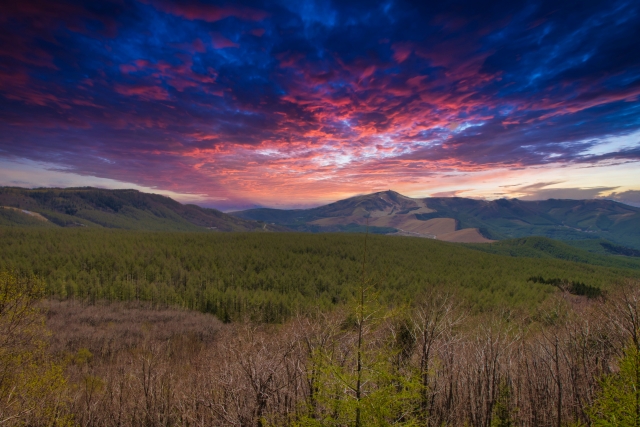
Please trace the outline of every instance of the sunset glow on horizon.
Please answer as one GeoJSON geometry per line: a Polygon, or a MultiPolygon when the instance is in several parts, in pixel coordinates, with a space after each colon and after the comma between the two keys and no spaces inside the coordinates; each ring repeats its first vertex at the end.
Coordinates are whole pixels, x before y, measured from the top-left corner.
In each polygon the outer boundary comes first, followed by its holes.
{"type": "Polygon", "coordinates": [[[516,197],[525,199],[605,197],[640,206],[640,3],[633,1],[581,1],[406,2],[312,1],[174,2],[167,0],[80,2],[27,0],[0,6],[0,185],[31,187],[37,186],[131,188],[164,194],[181,201],[230,210],[257,206],[310,207],[359,194],[392,189],[410,197],[451,196],[482,198],[516,197]]]}

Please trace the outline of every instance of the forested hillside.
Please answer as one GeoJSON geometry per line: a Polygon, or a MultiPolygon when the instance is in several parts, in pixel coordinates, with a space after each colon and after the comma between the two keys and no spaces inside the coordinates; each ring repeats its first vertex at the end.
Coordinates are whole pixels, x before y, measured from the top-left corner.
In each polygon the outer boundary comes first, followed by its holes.
{"type": "Polygon", "coordinates": [[[170,231],[263,231],[286,230],[280,227],[234,217],[213,209],[209,209],[190,204],[184,205],[165,196],[140,192],[136,190],[108,190],[88,187],[60,189],[53,188],[31,189],[0,187],[0,227],[97,227],[139,230],[170,231]]]}
{"type": "MultiPolygon", "coordinates": [[[[180,306],[214,314],[224,320],[239,320],[245,318],[269,322],[281,322],[299,311],[326,310],[349,303],[361,278],[365,234],[246,233],[165,233],[79,229],[72,230],[20,229],[0,229],[0,269],[24,275],[34,274],[45,280],[47,293],[53,297],[93,301],[104,300],[142,300],[164,305],[180,306]]],[[[381,301],[390,307],[412,302],[419,295],[432,288],[458,293],[478,312],[504,307],[517,308],[533,307],[556,290],[556,286],[531,281],[535,277],[580,283],[606,290],[613,284],[630,277],[640,277],[640,270],[603,267],[557,259],[519,258],[485,253],[458,245],[429,239],[368,235],[366,271],[375,279],[375,287],[381,301]]]]}
{"type": "Polygon", "coordinates": [[[585,241],[578,241],[584,249],[555,240],[543,237],[534,236],[500,241],[489,244],[469,244],[464,246],[489,253],[519,257],[552,258],[603,266],[621,268],[640,269],[640,256],[636,255],[637,251],[612,244],[604,240],[593,239],[585,241]]]}
{"type": "Polygon", "coordinates": [[[608,200],[562,200],[554,199],[535,201],[526,201],[515,199],[502,199],[490,201],[459,198],[427,198],[427,205],[435,210],[435,213],[420,215],[420,219],[426,220],[438,217],[453,217],[460,222],[460,227],[478,227],[484,234],[493,239],[517,238],[537,235],[567,241],[601,238],[622,245],[640,249],[640,208],[635,207],[608,200]]]}

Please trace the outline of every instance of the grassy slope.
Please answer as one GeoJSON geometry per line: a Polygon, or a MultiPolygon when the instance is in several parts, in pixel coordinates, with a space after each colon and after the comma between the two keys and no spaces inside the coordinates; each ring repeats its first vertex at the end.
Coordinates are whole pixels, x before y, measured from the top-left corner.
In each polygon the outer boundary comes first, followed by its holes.
{"type": "MultiPolygon", "coordinates": [[[[0,229],[0,268],[43,277],[51,294],[65,298],[114,299],[119,300],[142,299],[164,304],[175,304],[235,319],[246,316],[265,321],[277,321],[290,316],[298,310],[325,309],[350,302],[360,279],[364,234],[238,233],[162,233],[78,228],[74,230],[0,229]]],[[[529,282],[528,278],[535,276],[566,279],[604,288],[630,277],[640,278],[640,270],[611,268],[551,258],[515,257],[485,253],[460,245],[426,239],[369,235],[367,271],[376,281],[381,300],[389,304],[410,303],[426,290],[434,287],[461,294],[470,301],[474,310],[489,310],[499,307],[533,308],[555,289],[551,286],[529,282]]]]}

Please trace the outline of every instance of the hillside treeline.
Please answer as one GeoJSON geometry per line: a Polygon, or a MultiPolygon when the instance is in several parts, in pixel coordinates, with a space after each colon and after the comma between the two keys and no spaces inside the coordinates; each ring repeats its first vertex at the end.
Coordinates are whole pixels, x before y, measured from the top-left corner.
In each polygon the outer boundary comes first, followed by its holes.
{"type": "MultiPolygon", "coordinates": [[[[248,320],[273,323],[282,322],[298,313],[338,308],[352,299],[361,275],[364,234],[230,233],[161,233],[112,230],[38,230],[0,229],[0,268],[22,277],[35,275],[43,279],[47,296],[62,299],[94,301],[147,301],[158,306],[176,306],[213,314],[225,321],[248,320]]],[[[515,258],[484,253],[453,244],[425,239],[384,236],[369,236],[369,254],[366,269],[376,278],[380,301],[388,307],[408,303],[428,289],[454,290],[472,303],[473,310],[479,312],[500,307],[534,307],[556,290],[554,286],[528,281],[530,277],[539,276],[583,283],[592,287],[605,289],[612,283],[640,275],[638,270],[615,269],[552,259],[515,258]]]]}
{"type": "Polygon", "coordinates": [[[472,315],[457,296],[435,293],[423,295],[413,307],[390,311],[378,305],[373,283],[360,287],[360,298],[341,310],[297,316],[278,326],[245,322],[226,325],[205,314],[119,303],[91,305],[71,301],[46,303],[47,324],[53,334],[49,340],[34,336],[24,324],[35,325],[39,315],[33,310],[5,310],[0,313],[2,337],[12,337],[1,348],[0,411],[5,425],[164,426],[479,426],[638,425],[640,373],[640,290],[636,282],[610,292],[605,300],[561,294],[548,299],[529,316],[507,311],[472,315]]]}

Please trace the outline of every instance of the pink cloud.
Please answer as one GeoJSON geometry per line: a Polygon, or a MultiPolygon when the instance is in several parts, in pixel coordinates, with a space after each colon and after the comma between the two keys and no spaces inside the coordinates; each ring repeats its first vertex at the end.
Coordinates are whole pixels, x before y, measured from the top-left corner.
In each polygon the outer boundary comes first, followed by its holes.
{"type": "MultiPolygon", "coordinates": [[[[217,87],[211,87],[216,84],[217,72],[210,67],[207,70],[207,74],[200,74],[196,73],[191,69],[192,63],[190,60],[178,65],[175,65],[162,61],[155,63],[140,59],[135,61],[131,64],[121,64],[119,67],[123,74],[130,74],[139,71],[145,71],[144,76],[137,76],[136,87],[142,88],[159,87],[163,82],[181,92],[188,88],[197,88],[203,92],[218,96],[222,96],[222,90],[217,87]]],[[[151,99],[155,96],[160,96],[165,89],[161,89],[154,94],[152,91],[140,89],[141,94],[147,91],[146,98],[151,99]]],[[[116,91],[119,93],[129,95],[136,93],[122,89],[116,91]]]]}
{"type": "Polygon", "coordinates": [[[219,33],[212,33],[211,36],[212,40],[212,44],[215,49],[232,48],[236,48],[240,46],[237,43],[233,42],[225,37],[219,33]]]}
{"type": "Polygon", "coordinates": [[[175,2],[168,0],[140,0],[146,3],[151,4],[156,8],[162,11],[191,20],[203,20],[209,22],[215,22],[230,17],[234,17],[245,20],[252,21],[260,21],[267,17],[268,13],[257,9],[246,7],[238,7],[220,6],[207,4],[197,3],[190,1],[181,1],[175,2]]]}
{"type": "Polygon", "coordinates": [[[372,66],[374,65],[367,67],[361,75],[361,78],[364,79],[371,76],[376,70],[376,66],[372,66]]]}
{"type": "Polygon", "coordinates": [[[121,72],[124,74],[130,74],[137,71],[138,69],[139,68],[135,66],[130,64],[121,64],[119,67],[121,72]]]}
{"type": "Polygon", "coordinates": [[[164,88],[157,86],[135,85],[116,85],[115,88],[116,92],[126,96],[135,96],[147,100],[165,100],[169,99],[169,94],[164,88]]]}
{"type": "Polygon", "coordinates": [[[444,191],[440,192],[436,192],[431,194],[430,197],[457,197],[461,194],[465,192],[473,191],[473,189],[466,189],[464,190],[444,191]]]}
{"type": "Polygon", "coordinates": [[[206,52],[206,47],[202,41],[202,40],[198,38],[199,39],[194,40],[193,44],[192,44],[194,51],[202,53],[206,52]]]}
{"type": "Polygon", "coordinates": [[[401,63],[405,61],[410,55],[413,51],[413,47],[410,43],[404,42],[399,43],[392,44],[392,48],[394,52],[393,58],[396,62],[401,63]]]}

